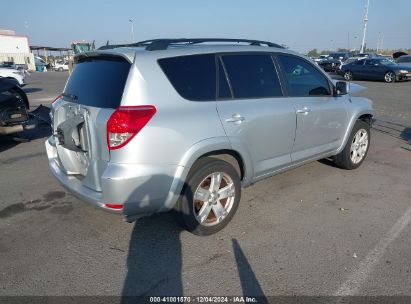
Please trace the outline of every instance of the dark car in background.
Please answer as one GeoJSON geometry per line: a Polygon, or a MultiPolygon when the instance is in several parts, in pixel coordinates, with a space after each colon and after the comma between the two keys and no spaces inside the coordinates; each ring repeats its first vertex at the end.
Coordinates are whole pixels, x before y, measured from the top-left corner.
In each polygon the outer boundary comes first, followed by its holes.
{"type": "Polygon", "coordinates": [[[7,135],[19,132],[34,127],[29,122],[29,116],[28,112],[29,106],[28,98],[24,92],[20,87],[16,80],[0,77],[0,135],[7,135]]]}
{"type": "Polygon", "coordinates": [[[383,58],[372,58],[370,59],[366,59],[358,60],[346,65],[343,65],[339,74],[343,75],[346,80],[360,79],[369,80],[383,80],[388,83],[391,83],[397,81],[402,81],[411,79],[411,66],[403,66],[393,62],[393,61],[383,58]]]}
{"type": "Polygon", "coordinates": [[[343,62],[349,58],[353,56],[351,52],[335,52],[337,53],[332,53],[324,60],[323,60],[317,64],[321,67],[327,72],[338,72],[342,63],[343,62]]]}

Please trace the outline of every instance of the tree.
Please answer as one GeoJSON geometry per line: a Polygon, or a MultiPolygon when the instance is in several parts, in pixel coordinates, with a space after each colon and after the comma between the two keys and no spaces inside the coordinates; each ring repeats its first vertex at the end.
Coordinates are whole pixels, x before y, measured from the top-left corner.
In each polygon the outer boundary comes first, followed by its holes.
{"type": "Polygon", "coordinates": [[[307,54],[308,57],[318,57],[319,55],[319,54],[317,49],[314,49],[310,50],[307,54]]]}

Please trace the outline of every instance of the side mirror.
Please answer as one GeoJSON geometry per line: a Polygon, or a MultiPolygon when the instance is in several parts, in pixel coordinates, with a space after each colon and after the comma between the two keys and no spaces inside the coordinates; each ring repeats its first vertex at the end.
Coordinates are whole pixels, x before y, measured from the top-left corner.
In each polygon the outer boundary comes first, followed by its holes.
{"type": "Polygon", "coordinates": [[[339,96],[348,94],[349,90],[348,83],[343,81],[340,81],[336,82],[335,91],[336,89],[336,95],[339,96]]]}

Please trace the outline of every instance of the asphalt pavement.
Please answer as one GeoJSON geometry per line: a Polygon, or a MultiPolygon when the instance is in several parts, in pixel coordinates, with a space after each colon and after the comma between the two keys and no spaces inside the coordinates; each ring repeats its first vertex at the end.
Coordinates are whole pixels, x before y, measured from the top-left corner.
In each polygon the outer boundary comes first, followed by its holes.
{"type": "MultiPolygon", "coordinates": [[[[318,161],[262,181],[244,190],[239,209],[231,223],[219,233],[208,237],[198,237],[180,229],[175,223],[171,214],[161,214],[141,219],[132,224],[126,223],[119,216],[106,213],[78,200],[61,187],[49,172],[44,144],[49,129],[21,135],[33,140],[21,143],[0,138],[0,295],[166,295],[258,295],[263,296],[403,295],[411,296],[411,140],[411,82],[390,84],[363,81],[357,83],[369,89],[360,94],[372,98],[379,118],[372,131],[372,140],[368,158],[358,170],[348,171],[336,168],[329,161],[318,161]]],[[[25,89],[33,106],[48,103],[63,90],[67,73],[33,73],[25,89]]]]}

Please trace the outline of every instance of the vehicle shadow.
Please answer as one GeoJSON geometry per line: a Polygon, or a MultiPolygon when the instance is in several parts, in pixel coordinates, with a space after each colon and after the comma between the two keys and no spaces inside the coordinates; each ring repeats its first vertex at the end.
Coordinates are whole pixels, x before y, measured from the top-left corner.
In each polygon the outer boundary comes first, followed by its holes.
{"type": "MultiPolygon", "coordinates": [[[[135,223],[129,244],[129,250],[127,260],[127,274],[123,285],[121,303],[136,303],[144,296],[179,296],[183,295],[182,277],[182,258],[180,236],[182,230],[176,223],[173,218],[173,213],[164,213],[156,214],[138,219],[135,223]]],[[[129,195],[128,200],[136,203],[130,204],[126,204],[124,208],[124,213],[131,213],[132,207],[138,205],[140,209],[149,208],[161,189],[172,184],[173,178],[167,175],[153,175],[145,182],[129,195]]]]}
{"type": "Polygon", "coordinates": [[[326,158],[318,160],[318,162],[324,165],[326,165],[334,168],[341,169],[341,168],[336,165],[332,158],[326,158]]]}
{"type": "Polygon", "coordinates": [[[130,239],[129,250],[127,260],[127,274],[123,286],[121,303],[136,303],[136,297],[147,296],[180,296],[183,294],[182,277],[182,260],[180,234],[182,230],[175,222],[171,213],[164,213],[142,218],[136,222],[130,239]]]}
{"type": "Polygon", "coordinates": [[[408,147],[402,147],[402,149],[406,150],[411,152],[411,128],[404,128],[400,135],[401,139],[402,139],[406,142],[407,146],[408,147]]]}
{"type": "Polygon", "coordinates": [[[406,144],[411,145],[411,128],[401,123],[389,121],[387,120],[382,120],[378,119],[374,124],[372,128],[373,130],[386,135],[390,136],[394,138],[403,140],[406,144]]]}
{"type": "Polygon", "coordinates": [[[23,90],[26,94],[31,93],[33,93],[43,91],[43,89],[39,88],[23,88],[23,90]]]}
{"type": "Polygon", "coordinates": [[[410,145],[411,145],[411,128],[403,128],[405,129],[401,132],[400,137],[410,145]]]}
{"type": "MultiPolygon", "coordinates": [[[[164,296],[184,296],[182,267],[183,263],[182,248],[180,234],[184,231],[176,222],[174,217],[178,215],[176,211],[161,213],[141,218],[136,221],[130,238],[127,262],[127,274],[123,286],[121,297],[121,304],[137,303],[142,297],[153,296],[159,297],[164,296]]],[[[258,296],[261,303],[266,303],[263,291],[248,261],[237,240],[233,239],[232,246],[244,296],[258,296]]],[[[147,190],[152,189],[153,183],[161,187],[162,183],[170,182],[172,178],[165,175],[153,176],[129,196],[141,199],[145,201],[149,200],[153,192],[147,190]]]]}
{"type": "Polygon", "coordinates": [[[244,296],[253,297],[258,297],[258,303],[268,303],[268,301],[254,272],[238,242],[236,239],[232,239],[233,252],[234,252],[237,267],[240,279],[242,291],[244,296]]]}

